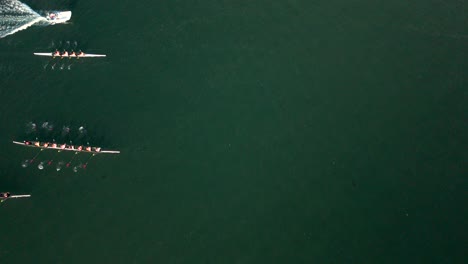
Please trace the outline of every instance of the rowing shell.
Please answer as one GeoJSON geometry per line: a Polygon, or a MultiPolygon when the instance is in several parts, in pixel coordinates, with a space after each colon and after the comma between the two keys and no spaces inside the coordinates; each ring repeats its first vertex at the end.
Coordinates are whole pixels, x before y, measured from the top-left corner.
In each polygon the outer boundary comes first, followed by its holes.
{"type": "Polygon", "coordinates": [[[30,195],[11,195],[5,198],[6,197],[0,197],[0,203],[2,203],[11,198],[28,198],[32,196],[30,195]]]}
{"type": "MultiPolygon", "coordinates": [[[[106,57],[106,55],[100,54],[83,54],[85,55],[75,56],[64,56],[63,58],[67,57],[69,58],[73,58],[92,57],[106,57]]],[[[60,55],[53,55],[53,53],[34,53],[34,55],[39,56],[57,57],[63,57],[60,55]]]]}
{"type": "Polygon", "coordinates": [[[48,147],[38,146],[31,144],[26,144],[23,142],[21,142],[13,141],[14,144],[16,144],[24,146],[37,148],[44,149],[53,149],[61,151],[65,151],[82,152],[87,153],[102,154],[100,153],[107,154],[119,154],[120,152],[121,151],[111,150],[91,151],[88,151],[84,149],[82,150],[73,149],[69,148],[65,148],[63,149],[59,147],[48,147]]]}
{"type": "Polygon", "coordinates": [[[7,198],[27,198],[32,196],[30,195],[12,195],[7,198]]]}

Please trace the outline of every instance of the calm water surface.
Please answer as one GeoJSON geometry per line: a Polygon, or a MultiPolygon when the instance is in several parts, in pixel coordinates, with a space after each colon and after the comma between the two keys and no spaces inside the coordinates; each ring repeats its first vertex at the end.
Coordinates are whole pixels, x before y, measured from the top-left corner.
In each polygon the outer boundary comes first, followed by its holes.
{"type": "MultiPolygon", "coordinates": [[[[173,1],[30,1],[25,2],[35,10],[46,9],[72,10],[71,24],[30,28],[0,40],[0,182],[2,191],[33,194],[31,199],[2,203],[0,259],[5,263],[247,263],[466,263],[467,211],[466,147],[468,142],[466,76],[468,55],[467,4],[462,1],[352,1],[173,1]],[[37,150],[11,145],[10,140],[23,140],[25,123],[32,120],[48,120],[59,124],[86,125],[94,144],[123,151],[120,156],[94,156],[85,172],[22,169],[21,161],[35,155],[37,150]],[[76,41],[85,52],[107,54],[108,58],[61,62],[52,70],[53,61],[31,54],[52,50],[59,42],[76,41]]],[[[70,159],[74,154],[64,154],[59,158],[70,159]]]]}

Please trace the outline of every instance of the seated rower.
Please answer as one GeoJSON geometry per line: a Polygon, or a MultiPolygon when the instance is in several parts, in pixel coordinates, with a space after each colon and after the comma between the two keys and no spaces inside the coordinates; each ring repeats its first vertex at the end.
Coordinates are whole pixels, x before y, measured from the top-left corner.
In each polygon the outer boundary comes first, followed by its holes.
{"type": "Polygon", "coordinates": [[[91,151],[92,150],[91,147],[90,148],[89,146],[85,148],[87,152],[88,151],[91,151]]]}
{"type": "Polygon", "coordinates": [[[100,152],[101,150],[101,148],[100,147],[96,147],[95,150],[96,152],[100,152]]]}
{"type": "Polygon", "coordinates": [[[49,144],[50,143],[45,143],[44,142],[43,147],[47,148],[49,144]]]}
{"type": "Polygon", "coordinates": [[[53,57],[61,56],[60,55],[60,53],[57,49],[54,53],[53,51],[53,57]]]}
{"type": "Polygon", "coordinates": [[[83,147],[82,146],[78,146],[77,150],[80,151],[82,151],[83,147]]]}
{"type": "Polygon", "coordinates": [[[66,148],[66,144],[62,144],[60,147],[61,149],[65,149],[66,148]]]}
{"type": "Polygon", "coordinates": [[[79,57],[81,57],[85,55],[85,54],[80,50],[77,55],[79,57]]]}
{"type": "Polygon", "coordinates": [[[68,52],[66,51],[65,51],[60,55],[63,57],[67,57],[68,56],[68,52]]]}
{"type": "Polygon", "coordinates": [[[69,55],[69,57],[76,57],[76,54],[73,50],[69,55]]]}
{"type": "Polygon", "coordinates": [[[10,193],[8,192],[4,192],[6,193],[0,193],[0,202],[2,202],[9,198],[10,197],[10,193]]]}
{"type": "Polygon", "coordinates": [[[57,148],[57,144],[55,143],[54,143],[50,146],[53,148],[57,148]]]}
{"type": "Polygon", "coordinates": [[[25,146],[26,145],[30,145],[30,142],[28,141],[24,141],[25,146]]]}
{"type": "Polygon", "coordinates": [[[6,198],[10,197],[10,193],[8,192],[4,192],[6,193],[0,193],[0,195],[2,198],[6,198]]]}
{"type": "Polygon", "coordinates": [[[40,142],[35,142],[34,144],[35,146],[40,147],[40,142]]]}

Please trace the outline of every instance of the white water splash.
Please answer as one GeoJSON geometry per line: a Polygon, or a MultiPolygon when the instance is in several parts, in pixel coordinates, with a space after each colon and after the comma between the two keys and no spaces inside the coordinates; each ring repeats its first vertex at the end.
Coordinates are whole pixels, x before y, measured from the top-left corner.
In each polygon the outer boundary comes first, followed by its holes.
{"type": "Polygon", "coordinates": [[[38,14],[25,4],[17,0],[0,0],[0,38],[13,34],[17,32],[25,29],[37,23],[48,23],[46,19],[38,14]]]}

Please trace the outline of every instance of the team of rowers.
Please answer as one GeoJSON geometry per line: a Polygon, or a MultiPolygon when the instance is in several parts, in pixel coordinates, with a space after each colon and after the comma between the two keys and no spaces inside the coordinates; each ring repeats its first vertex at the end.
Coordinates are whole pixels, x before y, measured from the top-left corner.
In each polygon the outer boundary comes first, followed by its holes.
{"type": "Polygon", "coordinates": [[[63,53],[60,53],[57,49],[56,51],[52,53],[53,57],[84,57],[85,53],[81,51],[80,51],[76,53],[73,51],[69,52],[64,50],[63,53]]]}
{"type": "Polygon", "coordinates": [[[94,147],[86,146],[87,147],[70,145],[65,144],[47,143],[48,142],[43,143],[36,141],[24,141],[24,144],[30,146],[35,146],[41,148],[48,148],[57,149],[68,150],[81,151],[96,152],[100,152],[102,148],[98,147],[94,147]]]}

